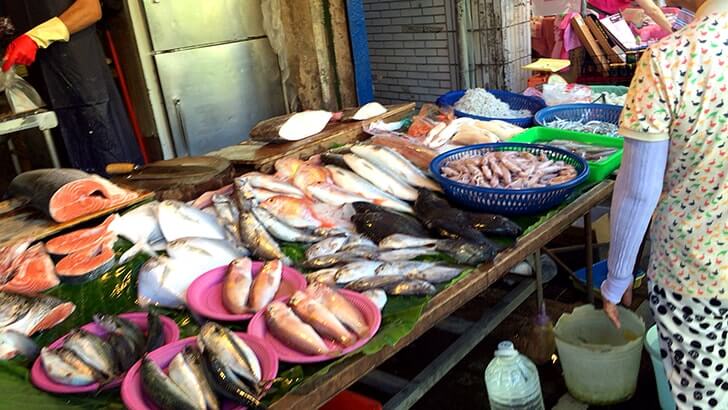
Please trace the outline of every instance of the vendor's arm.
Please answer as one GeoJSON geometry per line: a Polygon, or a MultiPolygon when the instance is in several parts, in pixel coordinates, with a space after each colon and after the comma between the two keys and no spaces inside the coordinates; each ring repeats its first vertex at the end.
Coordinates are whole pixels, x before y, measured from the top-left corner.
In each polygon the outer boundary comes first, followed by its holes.
{"type": "Polygon", "coordinates": [[[670,34],[673,31],[672,26],[669,21],[660,7],[656,5],[654,0],[636,0],[640,7],[644,10],[646,14],[650,17],[663,29],[670,34]]]}
{"type": "Polygon", "coordinates": [[[56,41],[68,41],[71,35],[90,26],[99,20],[102,16],[100,0],[77,0],[59,16],[52,18],[40,24],[14,40],[7,47],[3,63],[2,70],[7,71],[15,64],[29,65],[34,62],[38,48],[46,48],[56,41]]]}
{"type": "Polygon", "coordinates": [[[608,261],[609,273],[608,279],[603,282],[601,289],[603,298],[615,304],[619,303],[628,288],[632,285],[634,268],[641,243],[661,194],[670,141],[648,142],[625,138],[623,159],[616,184],[611,207],[611,223],[610,246],[608,261]]]}

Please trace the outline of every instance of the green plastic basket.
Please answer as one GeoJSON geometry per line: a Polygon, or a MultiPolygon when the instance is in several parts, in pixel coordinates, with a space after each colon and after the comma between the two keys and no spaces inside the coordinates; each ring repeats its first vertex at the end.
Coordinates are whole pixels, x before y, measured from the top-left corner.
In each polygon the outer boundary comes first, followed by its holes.
{"type": "Polygon", "coordinates": [[[589,173],[586,182],[599,182],[610,176],[614,171],[620,167],[623,153],[623,139],[620,137],[612,137],[593,134],[562,130],[543,127],[533,127],[509,140],[508,142],[535,143],[539,143],[548,144],[549,141],[556,140],[566,140],[589,144],[597,145],[602,147],[619,148],[615,153],[598,161],[588,161],[589,165],[589,173]]]}
{"type": "Polygon", "coordinates": [[[625,86],[605,85],[595,85],[590,87],[594,94],[605,93],[611,93],[619,96],[627,94],[629,88],[625,86]]]}

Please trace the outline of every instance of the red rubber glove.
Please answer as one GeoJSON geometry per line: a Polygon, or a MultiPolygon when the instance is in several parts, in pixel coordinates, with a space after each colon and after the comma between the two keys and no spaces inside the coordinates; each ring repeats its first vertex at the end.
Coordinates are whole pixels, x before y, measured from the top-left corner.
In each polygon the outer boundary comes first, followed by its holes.
{"type": "Polygon", "coordinates": [[[14,65],[18,64],[21,65],[31,65],[35,60],[38,46],[28,35],[23,34],[11,42],[8,46],[5,55],[2,69],[5,73],[14,65]]]}

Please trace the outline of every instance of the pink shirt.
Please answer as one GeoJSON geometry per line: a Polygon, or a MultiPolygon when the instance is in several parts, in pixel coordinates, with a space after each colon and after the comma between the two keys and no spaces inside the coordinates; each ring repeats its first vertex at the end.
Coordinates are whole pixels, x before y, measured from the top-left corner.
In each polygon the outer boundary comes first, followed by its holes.
{"type": "Polygon", "coordinates": [[[632,4],[632,0],[588,0],[588,3],[592,6],[600,10],[610,14],[615,14],[631,6],[632,4]]]}

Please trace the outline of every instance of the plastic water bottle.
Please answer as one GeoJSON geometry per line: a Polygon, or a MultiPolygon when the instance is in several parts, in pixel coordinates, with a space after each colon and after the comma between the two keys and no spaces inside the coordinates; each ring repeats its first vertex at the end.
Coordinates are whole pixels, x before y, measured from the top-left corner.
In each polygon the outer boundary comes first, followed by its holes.
{"type": "Polygon", "coordinates": [[[500,342],[494,358],[489,364],[485,372],[485,379],[491,410],[545,410],[541,390],[538,372],[535,366],[529,359],[518,352],[510,341],[500,342]]]}

